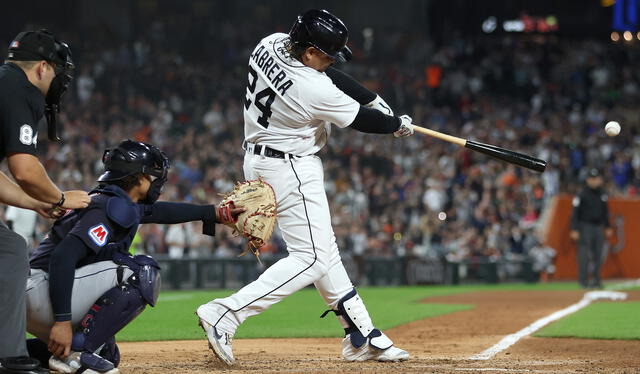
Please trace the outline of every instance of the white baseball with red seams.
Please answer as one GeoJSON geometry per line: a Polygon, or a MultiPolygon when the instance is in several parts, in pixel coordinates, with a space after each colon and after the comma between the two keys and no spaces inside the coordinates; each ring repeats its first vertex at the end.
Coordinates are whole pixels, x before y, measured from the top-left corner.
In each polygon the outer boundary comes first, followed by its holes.
{"type": "MultiPolygon", "coordinates": [[[[353,291],[353,285],[342,263],[331,224],[331,217],[324,185],[323,163],[315,154],[326,144],[332,123],[342,128],[351,124],[360,109],[360,104],[337,88],[326,74],[304,65],[286,52],[285,43],[289,38],[288,34],[277,33],[264,38],[254,50],[249,59],[249,71],[244,113],[245,125],[245,153],[243,169],[246,180],[262,178],[274,188],[278,207],[277,222],[290,255],[271,266],[256,280],[229,297],[214,300],[198,309],[198,316],[219,331],[233,335],[240,324],[249,317],[258,314],[296,291],[313,283],[331,310],[337,310],[341,299],[353,291]],[[285,153],[283,158],[268,157],[265,147],[285,153]]],[[[358,320],[367,321],[360,328],[368,334],[374,327],[360,297],[351,301],[362,304],[358,309],[358,320]]],[[[360,354],[357,360],[375,358],[366,352],[360,354]]],[[[385,343],[386,335],[371,339],[373,345],[376,339],[385,343]]],[[[403,354],[402,359],[408,358],[408,354],[394,347],[403,354]]],[[[341,317],[343,328],[349,324],[341,317]]],[[[389,349],[387,355],[398,353],[389,349]]]]}
{"type": "Polygon", "coordinates": [[[615,121],[609,121],[605,126],[605,131],[608,136],[617,136],[620,132],[621,131],[621,127],[619,123],[615,121]]]}

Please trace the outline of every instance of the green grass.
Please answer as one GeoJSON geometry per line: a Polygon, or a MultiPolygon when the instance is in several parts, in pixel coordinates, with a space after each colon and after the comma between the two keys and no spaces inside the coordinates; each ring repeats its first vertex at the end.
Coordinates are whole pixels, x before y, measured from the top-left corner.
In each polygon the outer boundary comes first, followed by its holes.
{"type": "Polygon", "coordinates": [[[534,335],[540,337],[570,337],[594,339],[640,339],[640,302],[621,302],[597,302],[546,327],[534,335]]]}
{"type": "MultiPolygon", "coordinates": [[[[514,284],[459,286],[433,286],[358,288],[377,327],[383,330],[413,321],[473,308],[473,305],[423,303],[418,302],[429,297],[481,291],[512,290],[556,290],[579,289],[575,283],[549,283],[545,284],[514,284]]],[[[236,338],[283,337],[340,337],[343,331],[332,313],[322,320],[318,317],[327,308],[315,289],[307,288],[292,295],[263,313],[248,319],[238,330],[236,338]]],[[[194,313],[198,306],[213,299],[228,296],[234,291],[163,291],[155,308],[148,307],[139,317],[118,334],[118,339],[125,341],[176,340],[183,339],[201,339],[203,336],[194,313]]]]}

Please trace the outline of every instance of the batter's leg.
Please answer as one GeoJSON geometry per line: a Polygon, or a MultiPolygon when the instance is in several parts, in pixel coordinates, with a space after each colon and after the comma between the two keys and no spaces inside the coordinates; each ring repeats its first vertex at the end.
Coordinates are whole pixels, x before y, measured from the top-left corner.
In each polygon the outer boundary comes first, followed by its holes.
{"type": "Polygon", "coordinates": [[[270,267],[256,280],[229,297],[214,300],[199,307],[197,311],[201,324],[207,335],[213,350],[227,365],[234,362],[230,341],[238,326],[249,317],[260,313],[289,295],[315,282],[327,273],[331,243],[330,215],[324,190],[322,166],[318,158],[314,157],[286,160],[269,158],[251,155],[245,158],[245,175],[247,179],[263,178],[273,186],[278,204],[278,224],[289,253],[288,257],[280,260],[270,267]]]}
{"type": "Polygon", "coordinates": [[[327,304],[336,314],[345,331],[345,337],[342,343],[343,348],[342,353],[344,359],[348,361],[363,361],[367,360],[390,361],[403,361],[409,359],[409,354],[405,351],[394,346],[392,341],[383,333],[375,327],[367,309],[362,299],[353,286],[341,260],[333,231],[332,232],[332,250],[327,274],[315,283],[317,289],[327,304]]]}

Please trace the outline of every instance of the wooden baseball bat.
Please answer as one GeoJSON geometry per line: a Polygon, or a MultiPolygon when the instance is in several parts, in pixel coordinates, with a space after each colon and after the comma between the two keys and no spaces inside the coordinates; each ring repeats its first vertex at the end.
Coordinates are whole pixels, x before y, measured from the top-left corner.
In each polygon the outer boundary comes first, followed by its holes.
{"type": "Polygon", "coordinates": [[[542,172],[546,169],[546,161],[507,149],[488,144],[477,142],[446,134],[419,126],[413,125],[414,131],[440,139],[485,154],[494,158],[527,168],[535,171],[542,172]]]}

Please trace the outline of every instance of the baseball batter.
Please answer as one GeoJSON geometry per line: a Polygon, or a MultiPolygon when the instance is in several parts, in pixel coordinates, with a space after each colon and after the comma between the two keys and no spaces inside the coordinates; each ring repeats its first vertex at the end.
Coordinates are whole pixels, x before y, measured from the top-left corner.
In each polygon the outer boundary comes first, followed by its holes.
{"type": "Polygon", "coordinates": [[[392,111],[381,98],[331,66],[335,61],[349,61],[352,53],[346,45],[348,32],[341,20],[324,10],[309,10],[298,17],[289,34],[275,33],[261,40],[249,57],[248,82],[244,104],[245,134],[244,174],[246,179],[262,178],[273,186],[278,204],[277,221],[290,254],[266,270],[258,279],[227,298],[216,299],[199,307],[196,311],[214,353],[228,365],[233,365],[232,338],[239,325],[248,318],[260,313],[289,295],[313,283],[329,307],[338,317],[345,330],[342,353],[346,361],[378,360],[383,361],[401,361],[410,358],[407,352],[394,346],[392,341],[374,325],[362,300],[355,289],[342,263],[331,224],[331,216],[325,191],[322,161],[315,155],[326,143],[333,124],[340,128],[350,127],[361,132],[387,134],[403,137],[414,133],[409,116],[394,117],[392,111]]]}
{"type": "Polygon", "coordinates": [[[160,290],[159,266],[152,257],[140,255],[130,257],[128,250],[140,223],[159,223],[168,224],[202,220],[204,234],[213,235],[215,222],[229,222],[244,209],[207,205],[203,206],[185,203],[157,202],[168,174],[169,161],[159,149],[149,144],[127,140],[120,143],[116,149],[106,151],[103,159],[105,171],[98,180],[101,185],[91,193],[91,202],[87,208],[71,211],[55,222],[50,232],[33,254],[30,261],[31,272],[27,284],[27,330],[38,338],[27,341],[30,355],[49,363],[49,367],[63,373],[118,373],[119,351],[113,336],[141,313],[148,304],[154,307],[160,290]]]}

